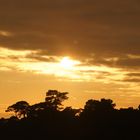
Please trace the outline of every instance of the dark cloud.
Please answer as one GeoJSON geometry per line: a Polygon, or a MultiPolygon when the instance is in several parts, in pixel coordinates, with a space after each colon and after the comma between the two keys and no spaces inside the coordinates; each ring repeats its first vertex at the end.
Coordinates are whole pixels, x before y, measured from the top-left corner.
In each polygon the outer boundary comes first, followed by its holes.
{"type": "Polygon", "coordinates": [[[41,52],[36,52],[38,53],[32,53],[28,55],[26,55],[26,58],[29,59],[43,62],[58,62],[58,59],[54,58],[56,57],[50,56],[45,56],[41,55],[41,52]]]}
{"type": "Polygon", "coordinates": [[[121,68],[130,69],[135,70],[133,69],[138,70],[140,67],[140,56],[138,55],[131,57],[128,55],[124,54],[122,55],[116,55],[116,57],[114,56],[110,57],[106,55],[102,56],[96,56],[98,55],[93,56],[93,58],[88,60],[87,63],[87,64],[91,65],[90,64],[94,65],[92,64],[97,65],[103,65],[111,67],[121,68]]]}
{"type": "Polygon", "coordinates": [[[135,77],[140,77],[140,73],[130,73],[126,75],[130,76],[135,77]]]}
{"type": "Polygon", "coordinates": [[[139,68],[140,68],[140,58],[136,59],[119,59],[121,60],[117,62],[117,65],[121,67],[136,68],[134,67],[139,68]]]}
{"type": "Polygon", "coordinates": [[[140,82],[140,73],[138,72],[131,72],[127,74],[126,73],[126,77],[122,80],[125,82],[129,82],[138,83],[140,82]]]}
{"type": "Polygon", "coordinates": [[[127,82],[139,83],[140,82],[140,78],[127,78],[122,81],[127,82]]]}
{"type": "Polygon", "coordinates": [[[139,55],[140,53],[140,11],[140,1],[136,0],[105,0],[62,0],[39,0],[41,1],[34,0],[26,1],[28,0],[21,1],[23,0],[0,0],[0,10],[1,8],[0,17],[0,29],[9,32],[13,33],[15,35],[7,37],[0,36],[0,45],[14,49],[32,49],[36,50],[41,49],[45,54],[56,55],[72,55],[81,58],[81,57],[86,58],[91,57],[91,53],[98,57],[95,58],[101,62],[99,63],[112,63],[103,58],[116,57],[120,58],[116,65],[123,66],[133,67],[135,65],[139,66],[139,60],[134,60],[122,58],[122,56],[126,56],[128,54],[139,55]]]}

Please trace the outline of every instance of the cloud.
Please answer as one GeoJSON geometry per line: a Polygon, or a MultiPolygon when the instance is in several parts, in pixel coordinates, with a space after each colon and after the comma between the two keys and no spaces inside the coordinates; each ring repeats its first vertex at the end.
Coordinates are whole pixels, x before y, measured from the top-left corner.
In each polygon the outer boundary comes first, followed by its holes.
{"type": "Polygon", "coordinates": [[[131,77],[140,77],[140,73],[128,73],[127,75],[131,77]]]}
{"type": "Polygon", "coordinates": [[[135,83],[139,83],[140,81],[140,73],[138,72],[131,72],[127,74],[126,75],[126,76],[123,81],[128,82],[135,83]]]}
{"type": "Polygon", "coordinates": [[[36,74],[51,75],[60,78],[64,80],[65,79],[75,81],[101,81],[105,83],[114,82],[116,80],[124,78],[125,72],[121,72],[119,68],[114,68],[106,66],[91,65],[82,65],[82,61],[71,59],[70,61],[74,63],[75,62],[79,62],[77,63],[73,66],[66,68],[61,65],[61,60],[65,57],[46,55],[42,55],[41,51],[29,50],[15,50],[3,48],[1,46],[0,51],[0,70],[3,71],[15,71],[28,73],[29,72],[36,74]],[[80,62],[81,65],[79,65],[80,62]]]}
{"type": "Polygon", "coordinates": [[[5,31],[0,30],[0,36],[5,37],[9,37],[13,35],[11,32],[5,31]]]}
{"type": "Polygon", "coordinates": [[[51,54],[58,55],[65,54],[69,54],[81,57],[82,56],[88,56],[94,53],[100,55],[109,55],[115,56],[122,55],[127,53],[132,54],[140,54],[139,44],[140,45],[139,37],[140,37],[139,31],[140,20],[139,18],[140,14],[139,5],[140,5],[139,1],[135,0],[133,2],[130,0],[118,1],[114,1],[108,0],[104,2],[103,0],[98,1],[86,0],[62,0],[58,1],[54,0],[41,0],[39,1],[33,0],[28,1],[14,0],[14,2],[9,1],[11,0],[1,1],[1,11],[0,16],[2,20],[0,22],[0,26],[3,30],[7,30],[15,33],[17,35],[10,39],[1,39],[1,45],[16,49],[38,49],[47,50],[51,54]],[[76,43],[74,43],[76,39],[76,43]]]}
{"type": "Polygon", "coordinates": [[[90,65],[90,64],[93,65],[104,65],[106,66],[120,68],[130,70],[139,70],[140,66],[140,55],[134,55],[130,57],[129,55],[125,54],[124,55],[120,55],[119,57],[119,55],[114,57],[112,56],[113,57],[109,56],[103,56],[105,55],[97,57],[97,55],[94,56],[88,59],[87,59],[86,63],[90,65]]]}
{"type": "Polygon", "coordinates": [[[123,80],[125,81],[123,82],[130,82],[137,83],[138,82],[139,83],[140,82],[140,78],[127,78],[123,80]]]}
{"type": "MultiPolygon", "coordinates": [[[[101,79],[123,79],[127,73],[137,73],[140,68],[140,17],[140,8],[139,10],[140,2],[137,0],[120,0],[116,1],[108,0],[104,1],[104,0],[59,0],[60,1],[52,0],[39,0],[41,1],[33,0],[28,1],[14,0],[15,1],[6,0],[1,2],[0,7],[1,11],[0,16],[1,19],[0,24],[0,45],[11,50],[18,51],[20,55],[6,55],[6,61],[10,60],[16,63],[17,68],[17,62],[30,62],[28,65],[35,62],[46,63],[57,63],[59,58],[66,56],[72,56],[72,58],[82,62],[79,71],[77,71],[77,76],[79,73],[87,77],[91,77],[92,80],[95,77],[101,79]],[[22,52],[26,53],[27,49],[31,51],[27,54],[21,55],[22,52]],[[105,70],[104,68],[110,68],[105,70]]],[[[7,66],[7,68],[11,67],[11,64],[7,66]]],[[[2,60],[5,56],[1,56],[2,60]]],[[[2,69],[6,69],[4,65],[2,69]]]]}

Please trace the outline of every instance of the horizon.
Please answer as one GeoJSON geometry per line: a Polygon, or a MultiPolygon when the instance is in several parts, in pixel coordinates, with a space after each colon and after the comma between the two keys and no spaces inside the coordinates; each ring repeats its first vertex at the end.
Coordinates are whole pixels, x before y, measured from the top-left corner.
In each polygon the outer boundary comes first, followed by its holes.
{"type": "MultiPolygon", "coordinates": [[[[12,116],[14,116],[14,112],[6,112],[6,111],[9,106],[14,104],[20,101],[26,101],[31,106],[35,104],[42,103],[40,102],[45,102],[45,99],[44,101],[34,102],[35,103],[28,102],[25,100],[20,100],[18,101],[17,101],[9,105],[8,104],[6,105],[1,105],[0,112],[0,118],[4,118],[7,119],[11,117],[12,116]]],[[[74,104],[76,105],[74,106],[70,104],[72,102],[70,101],[69,100],[69,94],[67,91],[68,95],[68,99],[65,100],[62,104],[63,109],[65,109],[67,107],[72,107],[74,109],[84,109],[84,105],[85,106],[87,101],[91,99],[101,101],[101,99],[107,99],[107,100],[110,98],[95,98],[97,99],[93,98],[90,98],[86,100],[84,100],[86,101],[79,106],[75,106],[78,104],[74,104]]],[[[115,105],[114,108],[118,110],[123,109],[130,109],[128,108],[138,109],[139,111],[139,107],[140,103],[139,102],[138,106],[118,106],[115,101],[111,99],[115,105]]],[[[56,90],[56,91],[61,92],[61,91],[56,90]]],[[[64,90],[63,92],[65,92],[64,90]]]]}

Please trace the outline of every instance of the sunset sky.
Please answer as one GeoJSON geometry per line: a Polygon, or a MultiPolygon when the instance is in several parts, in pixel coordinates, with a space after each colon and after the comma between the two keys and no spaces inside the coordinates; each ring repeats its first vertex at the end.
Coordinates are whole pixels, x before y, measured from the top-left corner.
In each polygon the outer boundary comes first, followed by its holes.
{"type": "Polygon", "coordinates": [[[53,89],[69,92],[69,100],[64,104],[75,107],[82,107],[87,100],[91,98],[95,99],[106,98],[110,98],[116,103],[118,108],[131,106],[136,107],[140,104],[140,0],[0,0],[0,116],[4,115],[4,109],[14,103],[21,100],[25,100],[31,104],[38,102],[44,101],[46,90],[53,89]]]}

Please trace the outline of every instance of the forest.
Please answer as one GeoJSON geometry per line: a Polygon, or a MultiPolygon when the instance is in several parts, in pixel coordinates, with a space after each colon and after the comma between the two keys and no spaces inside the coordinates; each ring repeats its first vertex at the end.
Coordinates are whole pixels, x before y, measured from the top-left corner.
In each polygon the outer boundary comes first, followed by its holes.
{"type": "Polygon", "coordinates": [[[57,90],[47,90],[45,100],[42,102],[31,105],[25,101],[19,101],[9,106],[5,111],[8,112],[14,112],[14,115],[9,118],[0,118],[0,134],[1,138],[6,139],[18,140],[22,139],[26,140],[27,139],[34,140],[38,139],[39,140],[78,140],[82,139],[87,140],[129,140],[127,139],[135,140],[140,139],[140,106],[135,109],[132,107],[116,109],[115,107],[116,105],[111,99],[107,99],[103,98],[99,100],[89,99],[85,104],[83,109],[77,109],[70,107],[64,107],[62,102],[68,99],[68,92],[60,92],[57,90]]]}

